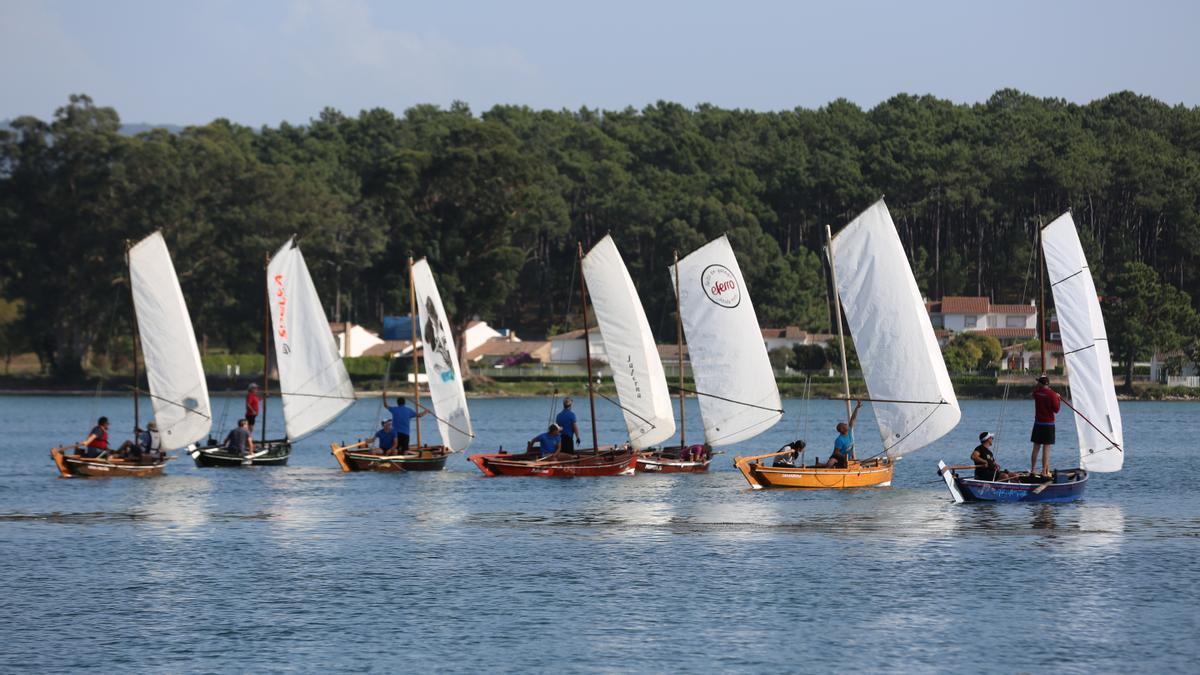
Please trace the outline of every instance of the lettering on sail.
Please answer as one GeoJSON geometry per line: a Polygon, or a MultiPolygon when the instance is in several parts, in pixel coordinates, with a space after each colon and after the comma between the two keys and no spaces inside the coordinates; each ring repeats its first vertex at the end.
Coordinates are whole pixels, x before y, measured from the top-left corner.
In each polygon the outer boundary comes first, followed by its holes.
{"type": "Polygon", "coordinates": [[[636,398],[642,398],[642,392],[640,384],[637,378],[634,361],[632,355],[627,355],[627,360],[626,367],[633,385],[634,394],[636,398]]]}
{"type": "MultiPolygon", "coordinates": [[[[283,274],[275,274],[274,281],[276,288],[275,292],[278,317],[278,321],[277,336],[286,340],[288,336],[287,331],[286,316],[287,300],[283,274]]],[[[285,354],[289,351],[285,349],[285,354]]]]}
{"type": "Polygon", "coordinates": [[[719,264],[713,264],[705,268],[701,274],[701,285],[707,297],[716,304],[725,308],[734,308],[740,304],[740,289],[736,277],[729,268],[719,264]]]}

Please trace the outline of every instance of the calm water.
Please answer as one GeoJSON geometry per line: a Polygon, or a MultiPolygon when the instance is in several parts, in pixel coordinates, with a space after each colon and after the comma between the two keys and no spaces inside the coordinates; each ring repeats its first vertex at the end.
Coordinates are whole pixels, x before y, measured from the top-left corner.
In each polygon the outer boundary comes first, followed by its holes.
{"type": "MultiPolygon", "coordinates": [[[[979,430],[997,430],[1000,402],[963,402],[964,422],[951,436],[900,463],[894,488],[849,492],[752,492],[732,467],[731,454],[774,449],[795,436],[807,436],[826,455],[840,403],[789,401],[786,420],[761,439],[717,458],[709,475],[556,480],[484,478],[459,455],[440,474],[342,475],[328,451],[328,442],[365,436],[381,415],[377,400],[363,401],[328,429],[298,444],[290,466],[281,469],[199,470],[184,456],[161,479],[59,480],[46,451],[54,444],[81,439],[100,413],[112,418],[114,432],[133,425],[128,398],[0,397],[0,580],[0,669],[217,671],[342,669],[492,671],[948,671],[1180,671],[1196,669],[1200,631],[1200,472],[1194,457],[1200,432],[1200,404],[1123,403],[1129,455],[1124,472],[1093,476],[1085,501],[1069,505],[952,505],[934,470],[938,457],[965,462],[979,430]]],[[[478,399],[471,402],[480,447],[520,447],[548,420],[549,399],[478,399]]],[[[996,453],[1004,466],[1025,465],[1031,404],[1008,403],[996,453]]],[[[1060,428],[1056,466],[1071,465],[1074,434],[1069,415],[1060,428]]],[[[601,441],[619,439],[617,410],[599,401],[601,441]]],[[[877,440],[867,406],[860,421],[860,451],[877,440]]]]}

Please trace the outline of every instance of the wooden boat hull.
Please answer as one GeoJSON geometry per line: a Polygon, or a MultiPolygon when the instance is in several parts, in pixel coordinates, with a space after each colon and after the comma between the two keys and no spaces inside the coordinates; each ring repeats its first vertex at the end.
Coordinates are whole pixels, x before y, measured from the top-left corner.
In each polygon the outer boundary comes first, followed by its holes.
{"type": "Polygon", "coordinates": [[[847,468],[827,468],[808,466],[791,468],[766,466],[759,457],[737,457],[734,462],[753,489],[784,488],[817,489],[844,489],[870,487],[886,487],[891,485],[894,471],[894,463],[886,459],[861,461],[851,460],[847,468]]]}
{"type": "Polygon", "coordinates": [[[1076,501],[1082,497],[1088,480],[1088,472],[1080,468],[1053,471],[1053,481],[1049,483],[1042,482],[990,481],[961,476],[951,470],[951,474],[963,501],[972,502],[1015,502],[1038,503],[1064,503],[1076,501]]]}
{"type": "Polygon", "coordinates": [[[193,459],[197,467],[206,468],[256,466],[283,466],[287,464],[292,447],[288,439],[275,439],[256,444],[257,452],[248,458],[244,456],[224,451],[220,445],[212,444],[200,447],[193,445],[188,448],[188,453],[193,459]],[[266,452],[261,450],[265,447],[266,452]]]}
{"type": "Polygon", "coordinates": [[[49,452],[62,477],[148,477],[162,475],[168,459],[152,463],[140,463],[117,458],[87,458],[74,454],[68,454],[65,448],[54,448],[49,452]]]}
{"type": "Polygon", "coordinates": [[[468,460],[475,464],[486,476],[524,476],[556,478],[613,476],[635,474],[639,454],[631,450],[602,449],[598,452],[590,449],[583,449],[578,452],[574,458],[562,460],[542,460],[534,453],[513,454],[497,453],[471,455],[468,460]]]}
{"type": "Polygon", "coordinates": [[[655,451],[644,451],[638,455],[636,471],[648,473],[694,473],[707,472],[713,458],[709,457],[701,461],[682,460],[678,456],[678,448],[664,449],[655,451]]]}
{"type": "Polygon", "coordinates": [[[331,452],[344,472],[371,471],[397,472],[402,471],[439,471],[443,469],[448,458],[454,451],[444,446],[422,446],[402,455],[385,455],[359,444],[345,446],[331,445],[331,452]]]}

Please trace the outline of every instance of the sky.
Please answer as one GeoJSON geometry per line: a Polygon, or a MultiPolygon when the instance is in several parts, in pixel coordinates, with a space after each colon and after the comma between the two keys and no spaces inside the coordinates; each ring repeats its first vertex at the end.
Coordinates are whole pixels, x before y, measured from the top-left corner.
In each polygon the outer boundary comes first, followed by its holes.
{"type": "Polygon", "coordinates": [[[305,123],[328,106],[350,115],[380,106],[398,113],[415,104],[465,102],[478,113],[496,104],[518,104],[540,109],[639,108],[660,100],[759,110],[815,108],[842,97],[868,108],[899,93],[929,94],[963,103],[983,101],[1001,87],[1083,103],[1127,89],[1174,104],[1200,105],[1200,1],[963,0],[687,1],[633,0],[376,1],[369,0],[0,0],[0,119],[29,114],[48,120],[72,93],[87,93],[98,105],[113,106],[126,123],[199,124],[221,117],[251,126],[305,123]]]}

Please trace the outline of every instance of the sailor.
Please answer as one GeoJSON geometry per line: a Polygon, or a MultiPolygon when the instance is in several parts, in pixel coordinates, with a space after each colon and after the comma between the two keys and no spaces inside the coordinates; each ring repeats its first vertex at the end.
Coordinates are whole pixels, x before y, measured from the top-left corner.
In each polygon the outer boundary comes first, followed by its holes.
{"type": "Polygon", "coordinates": [[[574,452],[576,444],[581,442],[576,413],[572,410],[573,402],[572,398],[565,398],[563,402],[563,410],[555,417],[555,422],[563,431],[561,438],[561,448],[563,452],[570,453],[574,452]]]}
{"type": "Polygon", "coordinates": [[[560,445],[561,437],[561,429],[557,423],[550,424],[547,432],[540,434],[532,439],[527,444],[527,452],[532,453],[535,449],[535,444],[542,458],[546,458],[553,455],[557,454],[560,445]]]}
{"type": "Polygon", "coordinates": [[[387,410],[391,413],[393,430],[397,435],[397,447],[402,455],[409,452],[410,440],[411,421],[415,418],[425,415],[425,411],[418,412],[406,405],[405,397],[396,397],[396,406],[386,406],[386,394],[384,394],[384,403],[387,410]]]}
{"type": "Polygon", "coordinates": [[[155,421],[149,421],[146,430],[136,429],[135,440],[124,442],[117,451],[118,456],[130,459],[138,462],[144,458],[149,459],[155,457],[161,449],[161,441],[155,421]]]}
{"type": "Polygon", "coordinates": [[[991,447],[994,442],[994,434],[986,431],[979,434],[979,444],[974,450],[971,456],[971,460],[975,467],[974,477],[979,480],[992,481],[1004,480],[1010,477],[1010,473],[1002,470],[995,460],[991,447]]]}
{"type": "Polygon", "coordinates": [[[397,447],[397,435],[393,429],[393,424],[391,419],[382,420],[382,428],[372,437],[376,440],[381,453],[385,455],[394,454],[397,447]]]}
{"type": "Polygon", "coordinates": [[[90,458],[99,457],[108,452],[108,434],[109,422],[107,417],[102,416],[98,420],[97,424],[91,431],[88,437],[80,444],[83,446],[81,456],[90,458]]]}
{"type": "Polygon", "coordinates": [[[787,451],[787,454],[779,454],[773,459],[772,467],[779,468],[795,468],[795,463],[799,458],[806,446],[805,440],[796,440],[782,447],[778,452],[782,453],[787,451]]]}
{"type": "Polygon", "coordinates": [[[235,454],[246,455],[253,454],[255,450],[254,443],[248,428],[248,420],[243,418],[238,421],[238,426],[229,432],[223,444],[224,449],[228,452],[235,454]]]}
{"type": "Polygon", "coordinates": [[[683,449],[681,453],[681,458],[683,461],[702,462],[709,458],[711,454],[711,446],[704,444],[693,444],[683,449]]]}
{"type": "Polygon", "coordinates": [[[257,417],[260,413],[261,405],[261,400],[258,394],[258,385],[255,383],[251,383],[248,388],[245,400],[245,418],[248,424],[248,430],[252,433],[254,429],[257,417]]]}
{"type": "Polygon", "coordinates": [[[848,423],[840,422],[835,426],[839,435],[835,440],[833,452],[824,465],[825,468],[847,468],[849,459],[855,459],[854,450],[853,428],[856,422],[857,415],[862,405],[862,401],[857,401],[848,423]]]}
{"type": "Polygon", "coordinates": [[[1030,474],[1035,474],[1039,448],[1042,452],[1042,461],[1043,475],[1050,476],[1050,448],[1055,442],[1055,417],[1060,408],[1061,398],[1049,385],[1049,379],[1045,374],[1037,378],[1037,385],[1032,393],[1035,404],[1035,419],[1031,435],[1033,446],[1031,455],[1030,474]]]}

